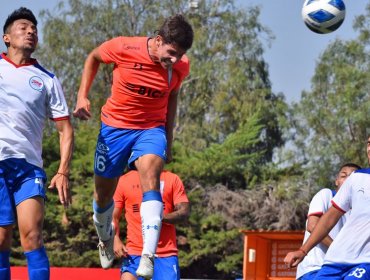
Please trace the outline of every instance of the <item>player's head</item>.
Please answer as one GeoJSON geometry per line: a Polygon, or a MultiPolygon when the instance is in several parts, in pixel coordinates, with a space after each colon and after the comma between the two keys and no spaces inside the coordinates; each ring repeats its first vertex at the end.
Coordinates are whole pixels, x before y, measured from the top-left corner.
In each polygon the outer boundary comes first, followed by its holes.
{"type": "Polygon", "coordinates": [[[19,47],[27,49],[33,52],[36,46],[38,41],[37,32],[37,21],[32,11],[24,7],[21,7],[10,14],[7,18],[4,24],[3,29],[3,39],[8,49],[13,43],[15,47],[19,47]]]}
{"type": "Polygon", "coordinates": [[[171,65],[175,63],[185,54],[187,50],[191,48],[193,41],[194,33],[191,25],[187,21],[181,14],[177,14],[166,19],[160,28],[157,35],[155,39],[157,45],[160,63],[163,64],[167,69],[166,65],[171,65]]]}
{"type": "Polygon", "coordinates": [[[353,163],[346,163],[341,166],[338,173],[336,177],[335,184],[337,188],[338,190],[344,182],[351,173],[356,170],[360,169],[362,168],[358,165],[353,163]]]}

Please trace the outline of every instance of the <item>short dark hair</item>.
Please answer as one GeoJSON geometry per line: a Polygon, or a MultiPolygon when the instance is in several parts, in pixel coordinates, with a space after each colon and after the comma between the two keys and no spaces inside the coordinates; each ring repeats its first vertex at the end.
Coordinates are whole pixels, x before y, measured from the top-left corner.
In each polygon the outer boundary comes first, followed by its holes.
{"type": "Polygon", "coordinates": [[[184,16],[180,14],[175,15],[167,18],[159,29],[158,33],[163,39],[165,44],[175,44],[182,49],[186,51],[191,48],[193,41],[194,33],[191,25],[187,21],[184,16]]]}
{"type": "Polygon", "coordinates": [[[36,26],[37,26],[37,22],[36,18],[32,12],[32,11],[24,7],[20,7],[20,8],[12,12],[7,18],[3,27],[3,33],[5,34],[7,31],[8,27],[12,25],[14,21],[18,20],[19,19],[25,19],[30,21],[36,26]]]}
{"type": "Polygon", "coordinates": [[[353,168],[357,170],[362,168],[361,167],[361,166],[358,165],[354,163],[348,162],[350,163],[346,163],[341,166],[339,170],[339,171],[346,167],[353,168]]]}

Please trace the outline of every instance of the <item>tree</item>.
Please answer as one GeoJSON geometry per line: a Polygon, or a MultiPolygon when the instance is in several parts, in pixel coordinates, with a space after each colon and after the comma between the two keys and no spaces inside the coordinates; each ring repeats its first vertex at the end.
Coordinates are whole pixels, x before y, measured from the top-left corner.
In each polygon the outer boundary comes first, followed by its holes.
{"type": "Polygon", "coordinates": [[[370,122],[368,118],[370,111],[369,55],[361,41],[354,40],[345,42],[338,39],[330,44],[318,60],[314,76],[312,80],[312,90],[303,92],[301,101],[293,105],[293,125],[296,130],[295,141],[298,150],[312,172],[313,176],[318,178],[318,182],[323,185],[327,185],[330,177],[340,164],[347,162],[354,162],[366,166],[365,142],[370,122]]]}

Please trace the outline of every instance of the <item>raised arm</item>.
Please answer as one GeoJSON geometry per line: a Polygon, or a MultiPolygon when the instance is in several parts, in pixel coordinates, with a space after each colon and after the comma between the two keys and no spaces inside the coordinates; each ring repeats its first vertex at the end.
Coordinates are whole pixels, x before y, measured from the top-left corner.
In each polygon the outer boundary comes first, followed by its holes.
{"type": "Polygon", "coordinates": [[[78,93],[76,107],[73,113],[74,116],[82,120],[86,120],[91,117],[90,110],[90,102],[88,98],[88,94],[99,67],[100,63],[103,63],[102,59],[99,53],[99,48],[95,48],[88,56],[85,62],[80,85],[78,93]]]}

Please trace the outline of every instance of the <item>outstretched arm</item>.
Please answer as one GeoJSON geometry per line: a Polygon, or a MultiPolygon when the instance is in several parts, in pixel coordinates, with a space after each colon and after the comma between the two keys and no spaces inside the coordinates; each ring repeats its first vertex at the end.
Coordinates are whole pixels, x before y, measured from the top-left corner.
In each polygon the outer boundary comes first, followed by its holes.
{"type": "Polygon", "coordinates": [[[296,267],[304,258],[309,251],[320,242],[324,237],[328,235],[330,231],[335,225],[344,213],[332,206],[320,219],[310,236],[302,246],[299,250],[292,252],[288,253],[285,258],[284,261],[290,269],[291,268],[296,267]]]}
{"type": "Polygon", "coordinates": [[[175,207],[174,211],[170,213],[164,215],[162,222],[171,224],[175,224],[183,222],[187,220],[190,214],[190,203],[188,202],[181,202],[183,203],[176,204],[175,207]]]}
{"type": "Polygon", "coordinates": [[[91,117],[90,110],[90,102],[88,98],[88,93],[90,89],[99,67],[100,63],[103,62],[101,57],[99,53],[99,48],[95,48],[88,56],[85,62],[83,71],[81,79],[80,87],[78,93],[76,107],[73,113],[74,116],[82,120],[86,120],[91,117]]]}
{"type": "Polygon", "coordinates": [[[56,121],[56,127],[58,131],[59,135],[60,143],[60,162],[58,170],[56,175],[51,180],[49,188],[57,188],[59,197],[61,203],[66,207],[70,205],[72,201],[71,196],[69,185],[69,180],[70,164],[72,156],[73,148],[73,138],[74,140],[73,129],[71,123],[69,119],[65,120],[56,121]]]}

